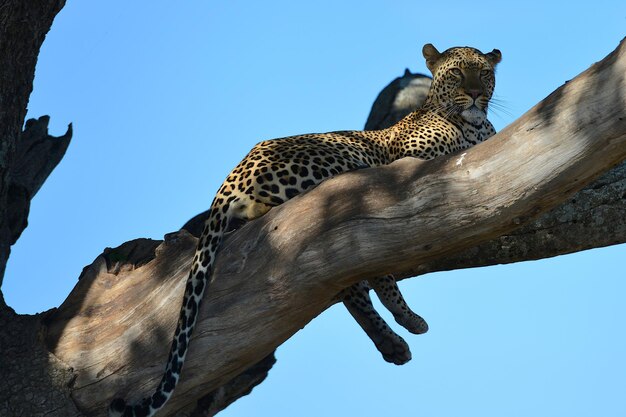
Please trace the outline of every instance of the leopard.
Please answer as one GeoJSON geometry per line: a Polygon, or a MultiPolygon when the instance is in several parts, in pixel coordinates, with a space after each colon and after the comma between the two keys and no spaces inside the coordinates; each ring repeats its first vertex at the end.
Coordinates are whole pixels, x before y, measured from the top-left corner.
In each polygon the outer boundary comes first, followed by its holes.
{"type": "MultiPolygon", "coordinates": [[[[259,218],[275,207],[315,187],[323,181],[346,172],[386,165],[401,158],[410,157],[427,160],[464,150],[484,141],[495,134],[495,129],[487,117],[488,106],[495,87],[495,70],[503,55],[497,48],[485,54],[473,47],[453,47],[440,52],[430,43],[422,47],[422,53],[433,80],[426,99],[422,106],[392,126],[381,130],[341,131],[307,134],[262,141],[255,145],[226,178],[213,200],[194,255],[184,292],[180,313],[162,379],[153,394],[137,403],[129,404],[122,398],[113,399],[109,407],[110,417],[150,417],[159,411],[171,397],[179,380],[204,293],[210,284],[217,254],[225,234],[246,222],[259,218]]],[[[425,321],[408,308],[391,273],[382,277],[373,277],[346,288],[340,296],[348,309],[370,336],[386,358],[400,362],[407,360],[405,352],[395,356],[393,335],[373,307],[368,292],[372,287],[399,323],[414,333],[424,333],[428,328],[425,321]]]]}

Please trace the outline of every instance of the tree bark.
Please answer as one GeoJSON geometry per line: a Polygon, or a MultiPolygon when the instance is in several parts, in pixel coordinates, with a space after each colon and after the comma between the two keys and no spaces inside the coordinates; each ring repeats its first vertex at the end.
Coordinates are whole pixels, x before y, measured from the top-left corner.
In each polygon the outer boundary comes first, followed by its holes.
{"type": "MultiPolygon", "coordinates": [[[[626,159],[626,42],[622,42],[614,52],[559,89],[489,141],[461,153],[427,162],[407,158],[387,166],[340,175],[275,209],[227,238],[218,258],[213,281],[204,302],[180,385],[162,415],[172,415],[193,409],[198,399],[216,389],[258,362],[335,301],[338,291],[364,278],[392,272],[402,277],[437,270],[540,258],[624,241],[625,165],[603,176],[593,187],[574,193],[626,159]],[[600,221],[599,214],[618,222],[595,233],[600,221]],[[569,203],[532,222],[544,212],[565,202],[569,203]]],[[[73,371],[72,398],[83,415],[102,416],[111,397],[130,393],[137,399],[152,391],[160,379],[196,239],[185,231],[169,234],[162,243],[131,242],[101,255],[82,273],[79,282],[62,306],[46,318],[45,339],[49,350],[73,371]]]]}

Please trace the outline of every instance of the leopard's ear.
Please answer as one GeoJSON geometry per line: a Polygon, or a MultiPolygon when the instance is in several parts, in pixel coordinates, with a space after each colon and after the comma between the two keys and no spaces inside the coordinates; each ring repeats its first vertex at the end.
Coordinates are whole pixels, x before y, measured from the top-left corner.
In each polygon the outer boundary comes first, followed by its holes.
{"type": "Polygon", "coordinates": [[[426,60],[426,64],[428,68],[431,72],[433,76],[436,68],[436,64],[439,59],[441,54],[431,43],[424,45],[422,51],[423,55],[426,60]]]}
{"type": "Polygon", "coordinates": [[[493,49],[492,51],[486,54],[485,55],[490,63],[494,67],[501,61],[502,57],[501,51],[497,49],[493,49]]]}

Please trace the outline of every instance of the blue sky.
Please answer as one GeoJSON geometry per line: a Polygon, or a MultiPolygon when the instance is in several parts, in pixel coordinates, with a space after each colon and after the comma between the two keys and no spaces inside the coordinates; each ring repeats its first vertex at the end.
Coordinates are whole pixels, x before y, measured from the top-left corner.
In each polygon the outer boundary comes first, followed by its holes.
{"type": "MultiPolygon", "coordinates": [[[[426,72],[420,47],[429,41],[441,49],[469,44],[485,51],[498,47],[504,55],[498,70],[496,94],[509,110],[489,117],[500,130],[559,86],[611,52],[626,33],[626,4],[622,1],[570,2],[466,2],[368,1],[264,2],[240,1],[134,2],[70,1],[57,18],[41,52],[28,116],[51,115],[51,134],[61,135],[72,121],[75,134],[66,156],[33,201],[28,228],[14,247],[2,288],[8,303],[21,313],[34,313],[59,305],[74,285],[81,270],[105,249],[138,237],[160,238],[208,206],[222,179],[256,141],[300,133],[362,128],[377,92],[407,67],[416,72],[426,72]]],[[[401,283],[410,304],[429,321],[431,331],[420,337],[399,330],[412,347],[413,361],[402,367],[387,364],[341,306],[332,307],[278,349],[278,361],[267,381],[221,415],[228,416],[377,416],[396,413],[415,416],[581,416],[625,416],[626,342],[623,333],[625,283],[623,261],[626,249],[623,245],[540,261],[429,275],[401,283]]]]}

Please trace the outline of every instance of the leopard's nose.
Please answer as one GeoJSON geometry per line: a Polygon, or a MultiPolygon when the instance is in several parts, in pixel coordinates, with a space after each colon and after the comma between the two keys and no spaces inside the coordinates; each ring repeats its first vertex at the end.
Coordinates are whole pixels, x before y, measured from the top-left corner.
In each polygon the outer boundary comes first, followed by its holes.
{"type": "Polygon", "coordinates": [[[473,99],[476,100],[482,93],[483,92],[479,89],[470,89],[465,92],[473,99]]]}

